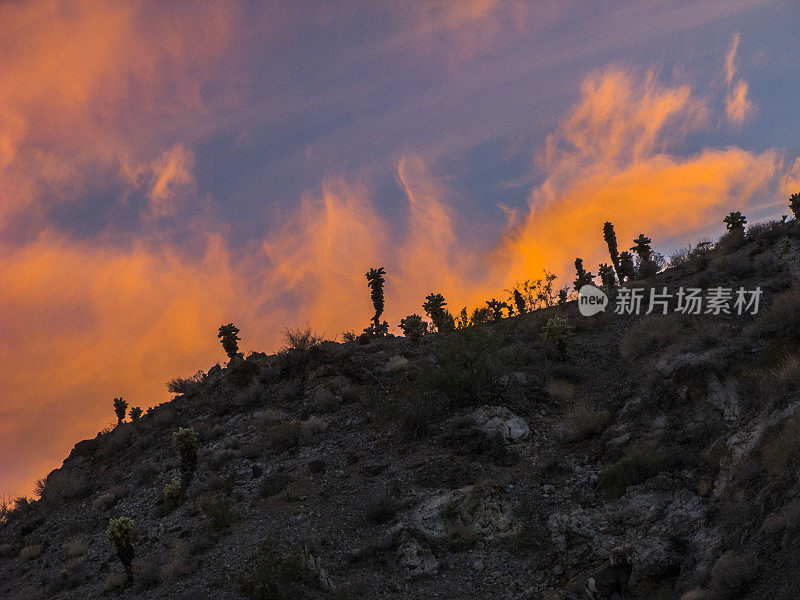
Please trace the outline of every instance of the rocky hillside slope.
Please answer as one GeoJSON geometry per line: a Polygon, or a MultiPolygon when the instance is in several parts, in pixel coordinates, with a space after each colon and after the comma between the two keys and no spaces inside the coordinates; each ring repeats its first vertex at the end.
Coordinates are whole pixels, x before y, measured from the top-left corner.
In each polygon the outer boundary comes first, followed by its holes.
{"type": "Polygon", "coordinates": [[[607,563],[612,548],[624,547],[633,567],[626,599],[796,599],[800,592],[800,241],[795,224],[776,223],[751,228],[742,244],[725,243],[691,252],[644,286],[762,288],[764,295],[759,315],[579,315],[575,302],[452,333],[426,335],[418,346],[392,336],[367,343],[302,343],[273,356],[256,353],[175,384],[181,393],[141,417],[76,445],[61,467],[47,476],[39,500],[19,504],[0,524],[0,597],[10,599],[146,598],[151,599],[431,598],[584,599],[586,578],[607,563]],[[132,517],[136,527],[131,584],[107,537],[109,518],[132,517]],[[542,328],[552,316],[564,316],[575,329],[562,356],[541,339],[542,328]],[[172,439],[175,430],[192,427],[199,436],[196,468],[184,465],[172,439]],[[183,495],[179,483],[183,475],[189,483],[183,495]]]}

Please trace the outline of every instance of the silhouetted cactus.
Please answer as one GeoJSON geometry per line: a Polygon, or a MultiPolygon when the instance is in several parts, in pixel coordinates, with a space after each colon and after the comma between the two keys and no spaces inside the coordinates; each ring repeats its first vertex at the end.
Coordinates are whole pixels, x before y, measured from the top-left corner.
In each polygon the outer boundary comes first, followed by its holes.
{"type": "Polygon", "coordinates": [[[413,314],[407,316],[401,320],[399,326],[405,336],[415,345],[419,343],[423,335],[427,333],[428,324],[424,321],[420,315],[413,314]]]}
{"type": "Polygon", "coordinates": [[[502,311],[504,308],[511,310],[508,304],[504,302],[499,301],[495,299],[490,299],[492,300],[486,302],[488,308],[490,309],[493,321],[500,321],[503,317],[502,311]]]}
{"type": "Polygon", "coordinates": [[[187,488],[197,466],[198,458],[198,433],[192,428],[180,428],[172,434],[173,442],[177,449],[181,460],[180,470],[182,478],[183,489],[187,488]]]}
{"type": "Polygon", "coordinates": [[[459,329],[463,329],[469,326],[469,318],[466,307],[462,307],[462,308],[459,314],[456,318],[456,327],[459,329]]]}
{"type": "Polygon", "coordinates": [[[119,559],[125,568],[128,582],[133,582],[132,562],[135,556],[134,548],[133,544],[138,540],[138,534],[135,523],[132,518],[126,517],[110,518],[107,532],[108,538],[119,559]]]}
{"type": "Polygon", "coordinates": [[[559,307],[563,309],[568,301],[568,292],[567,288],[561,288],[558,293],[558,298],[557,303],[559,307]]]}
{"type": "Polygon", "coordinates": [[[620,257],[617,240],[613,224],[609,221],[603,225],[603,235],[608,247],[610,258],[611,258],[613,267],[619,281],[622,283],[624,275],[621,269],[620,261],[620,257]]]}
{"type": "Polygon", "coordinates": [[[582,258],[576,258],[575,261],[576,277],[574,284],[575,291],[578,292],[585,285],[594,284],[594,276],[591,272],[587,272],[584,268],[582,258]]]}
{"type": "Polygon", "coordinates": [[[607,293],[611,293],[616,287],[615,271],[611,266],[603,262],[599,267],[599,276],[601,280],[603,288],[605,289],[607,293]]]}
{"type": "Polygon", "coordinates": [[[796,220],[800,221],[800,193],[795,193],[790,196],[789,202],[789,206],[796,220]]]}
{"type": "Polygon", "coordinates": [[[547,322],[541,334],[541,338],[544,343],[551,345],[557,350],[558,354],[562,357],[566,355],[566,344],[568,340],[573,334],[574,327],[568,324],[566,319],[558,317],[551,317],[547,322]]]}
{"type": "Polygon", "coordinates": [[[742,235],[744,234],[744,226],[747,222],[746,218],[742,215],[740,211],[736,211],[728,214],[723,220],[726,225],[727,230],[732,233],[742,235]]]}
{"type": "Polygon", "coordinates": [[[654,256],[650,245],[652,240],[641,233],[634,241],[634,245],[630,250],[637,255],[636,275],[640,278],[646,279],[653,276],[659,271],[659,266],[654,256]]]}
{"type": "Polygon", "coordinates": [[[219,326],[218,338],[220,338],[224,350],[229,358],[232,359],[236,356],[239,350],[238,343],[241,339],[238,335],[240,331],[236,326],[231,323],[230,324],[219,326]]]}
{"type": "Polygon", "coordinates": [[[518,314],[523,314],[527,312],[526,302],[524,296],[520,292],[518,288],[514,288],[512,292],[512,298],[513,304],[516,308],[518,314]]]}
{"type": "Polygon", "coordinates": [[[621,273],[620,281],[621,285],[625,281],[635,277],[635,268],[633,256],[629,251],[624,251],[620,253],[620,275],[621,273]]]}
{"type": "Polygon", "coordinates": [[[471,316],[470,321],[471,325],[479,325],[483,324],[488,323],[492,320],[492,314],[491,310],[487,307],[479,307],[474,310],[471,316]]]}
{"type": "Polygon", "coordinates": [[[121,397],[113,399],[114,410],[118,420],[118,424],[120,424],[124,421],[127,411],[128,407],[128,403],[121,397]]]}
{"type": "Polygon", "coordinates": [[[455,321],[453,317],[445,307],[447,303],[441,293],[431,293],[426,297],[426,301],[423,304],[423,308],[435,327],[437,332],[448,331],[455,329],[455,321]]]}
{"type": "Polygon", "coordinates": [[[129,413],[132,422],[133,421],[137,421],[141,416],[143,412],[141,408],[139,407],[131,407],[129,413]]]}
{"type": "Polygon", "coordinates": [[[385,336],[388,332],[388,323],[379,321],[384,309],[384,293],[383,289],[385,281],[385,271],[383,267],[376,268],[371,268],[366,274],[367,283],[371,290],[371,297],[375,311],[371,325],[363,331],[375,337],[380,337],[385,336]]]}

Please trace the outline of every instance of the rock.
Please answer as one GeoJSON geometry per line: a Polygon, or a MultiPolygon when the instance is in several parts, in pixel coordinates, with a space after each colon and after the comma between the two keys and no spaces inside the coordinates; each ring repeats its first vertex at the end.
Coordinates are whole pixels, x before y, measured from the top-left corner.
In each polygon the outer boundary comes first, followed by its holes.
{"type": "Polygon", "coordinates": [[[714,487],[713,479],[709,477],[704,477],[699,483],[697,493],[702,497],[707,498],[711,497],[713,493],[714,487]]]}
{"type": "Polygon", "coordinates": [[[409,577],[417,577],[427,575],[435,574],[439,568],[439,564],[433,555],[430,549],[424,547],[417,541],[413,539],[408,539],[400,545],[397,551],[398,559],[401,565],[407,569],[409,573],[409,577]]]}
{"type": "Polygon", "coordinates": [[[499,440],[505,445],[517,443],[526,440],[530,435],[530,429],[526,421],[513,413],[505,407],[499,406],[486,406],[476,410],[471,416],[476,427],[488,437],[499,440]]]}
{"type": "Polygon", "coordinates": [[[388,361],[384,366],[383,371],[387,373],[391,373],[400,371],[404,369],[408,366],[409,361],[404,356],[395,355],[390,357],[388,361]]]}
{"type": "Polygon", "coordinates": [[[429,499],[417,507],[405,521],[404,527],[431,543],[439,544],[447,541],[451,531],[465,531],[471,535],[487,539],[502,538],[514,534],[519,530],[520,524],[515,520],[512,506],[505,490],[499,486],[494,487],[474,485],[447,492],[429,499]]]}
{"type": "Polygon", "coordinates": [[[564,574],[564,568],[559,564],[554,567],[551,571],[554,576],[559,577],[564,574]]]}
{"type": "Polygon", "coordinates": [[[484,565],[482,561],[478,560],[477,560],[472,563],[472,567],[474,570],[479,571],[479,572],[484,570],[484,565]]]}

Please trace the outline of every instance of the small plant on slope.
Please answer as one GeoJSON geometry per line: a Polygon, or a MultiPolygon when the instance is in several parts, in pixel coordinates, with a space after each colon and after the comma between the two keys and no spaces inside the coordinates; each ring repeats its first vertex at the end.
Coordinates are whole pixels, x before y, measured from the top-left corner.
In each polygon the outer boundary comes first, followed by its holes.
{"type": "Polygon", "coordinates": [[[576,258],[575,260],[576,278],[574,282],[574,287],[576,292],[579,292],[582,287],[589,284],[594,285],[594,276],[591,272],[587,272],[584,268],[582,258],[576,258]]]}
{"type": "Polygon", "coordinates": [[[414,344],[419,344],[422,337],[427,331],[428,324],[424,321],[420,315],[413,314],[407,316],[401,320],[399,326],[405,336],[414,344]]]}
{"type": "Polygon", "coordinates": [[[128,403],[121,397],[113,399],[114,410],[118,420],[118,424],[120,424],[124,421],[127,411],[128,407],[128,403]]]}
{"type": "Polygon", "coordinates": [[[138,539],[138,535],[135,523],[132,518],[126,517],[110,518],[107,532],[108,538],[118,557],[125,569],[128,583],[133,581],[132,562],[135,555],[133,544],[138,539]]]}
{"type": "Polygon", "coordinates": [[[384,293],[383,289],[385,281],[385,271],[382,266],[377,269],[371,268],[366,274],[367,283],[371,291],[371,297],[375,311],[372,321],[369,327],[363,331],[375,337],[380,337],[385,336],[388,332],[388,323],[379,321],[384,309],[384,293]]]}
{"type": "Polygon", "coordinates": [[[236,326],[231,323],[230,324],[219,326],[218,338],[220,338],[224,350],[229,358],[232,359],[236,356],[239,350],[238,343],[241,339],[238,335],[240,331],[236,326]]]}
{"type": "Polygon", "coordinates": [[[142,407],[131,407],[129,413],[132,422],[133,421],[137,421],[141,416],[143,412],[141,408],[142,407]]]}
{"type": "Polygon", "coordinates": [[[558,317],[551,317],[543,329],[541,336],[543,342],[550,345],[555,348],[558,353],[562,357],[566,355],[566,344],[568,340],[573,334],[574,327],[568,324],[566,319],[558,317]]]}
{"type": "Polygon", "coordinates": [[[182,485],[184,490],[187,488],[197,466],[198,458],[198,433],[192,428],[180,428],[172,434],[173,442],[177,449],[181,460],[180,470],[182,478],[182,485]]]}
{"type": "Polygon", "coordinates": [[[795,193],[790,196],[789,203],[789,207],[793,214],[795,219],[800,221],[800,193],[795,193]]]}
{"type": "Polygon", "coordinates": [[[746,218],[739,211],[735,211],[728,214],[723,220],[726,225],[727,230],[732,233],[740,235],[744,235],[744,226],[747,222],[746,218]]]}
{"type": "Polygon", "coordinates": [[[441,293],[431,293],[426,297],[426,301],[423,304],[423,308],[435,327],[437,332],[448,331],[455,329],[455,321],[453,317],[445,307],[447,303],[441,293]]]}

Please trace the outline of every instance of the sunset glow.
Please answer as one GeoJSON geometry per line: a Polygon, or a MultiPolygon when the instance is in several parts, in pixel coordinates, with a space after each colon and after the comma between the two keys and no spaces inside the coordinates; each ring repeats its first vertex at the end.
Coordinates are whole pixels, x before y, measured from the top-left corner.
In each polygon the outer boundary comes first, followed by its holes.
{"type": "Polygon", "coordinates": [[[601,225],[612,219],[623,249],[644,231],[662,253],[722,232],[722,214],[739,209],[754,222],[786,213],[786,198],[800,186],[799,11],[795,2],[709,0],[704,2],[616,3],[587,10],[582,2],[525,3],[477,1],[434,3],[240,3],[7,2],[0,4],[0,356],[0,495],[30,493],[34,481],[59,465],[74,444],[113,422],[112,397],[146,408],[170,399],[164,383],[226,360],[215,334],[221,323],[236,322],[245,352],[278,350],[284,327],[308,324],[328,338],[365,327],[373,311],[363,274],[373,265],[386,267],[386,318],[393,333],[403,315],[420,313],[425,294],[442,292],[453,310],[477,306],[515,282],[555,271],[560,286],[572,283],[571,263],[579,255],[593,271],[605,258],[601,225]]]}

